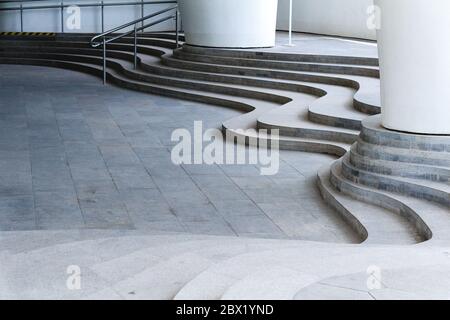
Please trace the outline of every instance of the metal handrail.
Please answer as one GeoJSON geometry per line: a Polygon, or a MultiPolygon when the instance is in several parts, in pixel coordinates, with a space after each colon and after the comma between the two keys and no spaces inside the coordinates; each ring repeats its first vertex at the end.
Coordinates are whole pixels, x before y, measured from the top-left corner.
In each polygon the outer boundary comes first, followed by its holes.
{"type": "Polygon", "coordinates": [[[0,7],[0,11],[20,11],[20,20],[21,32],[25,31],[24,30],[23,11],[28,10],[53,9],[59,9],[61,12],[61,31],[64,32],[64,26],[63,22],[64,16],[64,9],[71,6],[86,7],[101,7],[102,15],[102,33],[104,30],[104,8],[114,6],[132,6],[141,5],[141,19],[144,18],[144,5],[169,4],[175,4],[178,2],[173,0],[147,1],[142,0],[133,2],[104,2],[103,0],[99,3],[82,3],[76,4],[72,3],[68,4],[61,0],[59,4],[49,5],[44,5],[24,6],[23,2],[32,2],[50,1],[48,0],[11,0],[9,1],[0,2],[0,5],[10,3],[22,3],[17,7],[0,7]]]}
{"type": "MultiPolygon", "coordinates": [[[[170,8],[164,9],[146,16],[127,23],[109,30],[93,37],[90,42],[92,47],[97,47],[102,44],[101,43],[97,43],[96,40],[116,32],[134,25],[141,22],[157,16],[170,11],[175,10],[179,7],[175,6],[170,8]]],[[[118,37],[123,37],[125,35],[121,35],[118,37]]],[[[117,38],[114,40],[118,39],[120,38],[117,38]]],[[[110,42],[109,40],[107,43],[110,42]]],[[[141,26],[140,29],[142,28],[141,26]]]]}
{"type": "Polygon", "coordinates": [[[178,9],[178,5],[170,8],[164,9],[136,20],[127,23],[117,27],[111,29],[95,36],[90,40],[90,45],[94,48],[103,47],[103,83],[106,84],[106,58],[107,44],[114,41],[133,34],[134,38],[134,68],[137,69],[137,32],[169,20],[175,19],[176,29],[176,48],[180,47],[179,46],[179,27],[178,18],[179,14],[178,9]],[[154,18],[168,12],[172,11],[175,10],[175,14],[168,16],[162,18],[156,21],[146,24],[143,23],[149,19],[154,18]],[[112,35],[119,31],[129,27],[134,26],[133,30],[129,31],[123,33],[107,39],[107,37],[112,35]],[[138,22],[139,23],[143,24],[139,27],[137,27],[138,22]],[[97,40],[102,39],[102,42],[97,40]]]}

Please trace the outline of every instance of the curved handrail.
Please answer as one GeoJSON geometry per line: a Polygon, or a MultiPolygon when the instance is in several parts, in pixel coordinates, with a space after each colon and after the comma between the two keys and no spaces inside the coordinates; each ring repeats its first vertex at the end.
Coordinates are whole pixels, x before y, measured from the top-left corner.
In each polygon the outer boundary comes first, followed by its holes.
{"type": "MultiPolygon", "coordinates": [[[[109,30],[93,37],[90,41],[91,46],[95,48],[101,46],[104,42],[104,41],[97,41],[98,40],[114,33],[121,30],[137,24],[144,21],[149,19],[160,15],[173,10],[177,10],[179,6],[175,6],[170,8],[164,9],[157,12],[135,20],[109,30]]],[[[142,26],[131,31],[117,36],[113,38],[109,39],[105,41],[107,43],[108,43],[134,33],[135,31],[139,31],[149,27],[163,22],[176,17],[174,16],[170,16],[144,26],[142,26]]]]}

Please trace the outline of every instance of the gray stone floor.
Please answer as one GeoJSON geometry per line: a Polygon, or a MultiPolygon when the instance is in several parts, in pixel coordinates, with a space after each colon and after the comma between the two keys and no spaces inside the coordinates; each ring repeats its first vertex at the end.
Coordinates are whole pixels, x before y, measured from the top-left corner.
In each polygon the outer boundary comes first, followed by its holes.
{"type": "Polygon", "coordinates": [[[170,159],[172,130],[179,128],[192,128],[194,120],[203,120],[206,128],[220,128],[222,122],[239,114],[234,110],[129,91],[108,85],[104,87],[99,79],[81,73],[42,67],[0,65],[0,230],[109,229],[137,229],[152,234],[171,232],[252,237],[285,238],[336,242],[353,242],[352,233],[333,211],[322,202],[315,183],[316,170],[334,159],[328,156],[295,152],[281,152],[281,171],[273,177],[260,176],[258,167],[253,165],[193,166],[175,166],[170,159]]]}
{"type": "Polygon", "coordinates": [[[378,58],[377,44],[375,41],[356,39],[327,36],[294,32],[293,35],[293,46],[287,46],[288,42],[288,33],[284,32],[278,31],[276,37],[276,46],[272,48],[260,49],[255,49],[258,51],[276,52],[295,53],[309,54],[332,55],[378,58]]]}

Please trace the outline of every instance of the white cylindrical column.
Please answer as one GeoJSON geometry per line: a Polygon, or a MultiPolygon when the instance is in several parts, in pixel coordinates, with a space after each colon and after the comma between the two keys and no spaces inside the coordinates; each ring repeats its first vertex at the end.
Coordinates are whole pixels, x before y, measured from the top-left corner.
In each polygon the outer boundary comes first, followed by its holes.
{"type": "Polygon", "coordinates": [[[277,8],[278,0],[179,0],[180,11],[187,44],[192,45],[211,47],[236,48],[267,47],[275,46],[277,8]]]}
{"type": "Polygon", "coordinates": [[[414,133],[431,134],[450,134],[450,0],[375,0],[375,4],[380,7],[381,21],[380,29],[377,33],[379,49],[381,76],[382,110],[382,125],[389,129],[414,133]]]}

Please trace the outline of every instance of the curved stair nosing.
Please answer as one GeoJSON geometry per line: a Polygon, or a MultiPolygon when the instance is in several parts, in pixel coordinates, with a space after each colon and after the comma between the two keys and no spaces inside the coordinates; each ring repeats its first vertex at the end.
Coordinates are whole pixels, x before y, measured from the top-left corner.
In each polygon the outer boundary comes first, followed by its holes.
{"type": "Polygon", "coordinates": [[[351,211],[346,208],[346,206],[339,202],[335,197],[330,189],[330,188],[334,188],[330,184],[330,170],[328,167],[319,170],[317,177],[317,183],[321,195],[324,200],[334,211],[338,213],[341,217],[351,228],[358,236],[361,242],[364,243],[369,238],[369,234],[365,226],[355,217],[351,211]]]}
{"type": "Polygon", "coordinates": [[[369,115],[373,115],[380,114],[381,112],[381,108],[382,107],[369,104],[362,101],[356,97],[354,99],[353,105],[355,109],[361,112],[369,115]]]}
{"type": "MultiPolygon", "coordinates": [[[[342,157],[347,151],[350,145],[341,144],[330,141],[325,141],[314,139],[305,139],[294,137],[284,136],[280,136],[276,143],[279,149],[283,150],[298,151],[327,154],[335,156],[342,157]]],[[[270,149],[274,140],[260,135],[254,136],[247,134],[245,135],[241,132],[229,127],[226,121],[222,126],[222,131],[227,134],[236,139],[237,143],[242,142],[244,145],[249,146],[262,145],[270,149]]]]}
{"type": "Polygon", "coordinates": [[[385,193],[373,190],[368,187],[358,185],[357,183],[351,180],[347,180],[346,176],[342,174],[342,167],[343,159],[339,159],[333,163],[331,169],[330,182],[335,189],[359,201],[364,202],[384,208],[402,216],[414,226],[419,233],[423,241],[431,240],[433,236],[433,232],[428,225],[416,211],[404,203],[385,193]]]}

